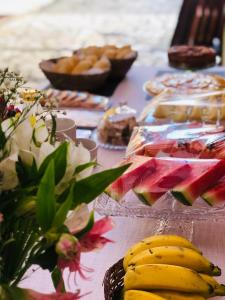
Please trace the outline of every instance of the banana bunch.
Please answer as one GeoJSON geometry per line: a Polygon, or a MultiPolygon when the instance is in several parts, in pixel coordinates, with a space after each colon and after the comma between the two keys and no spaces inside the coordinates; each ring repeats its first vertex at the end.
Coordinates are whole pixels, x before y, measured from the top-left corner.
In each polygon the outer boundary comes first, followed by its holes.
{"type": "Polygon", "coordinates": [[[125,255],[123,263],[124,269],[126,273],[124,277],[124,300],[158,300],[162,299],[175,300],[190,299],[197,300],[201,300],[217,296],[225,296],[225,286],[217,282],[212,276],[221,276],[221,270],[202,255],[201,251],[197,248],[189,241],[182,237],[174,235],[158,235],[146,238],[129,249],[125,255]]]}

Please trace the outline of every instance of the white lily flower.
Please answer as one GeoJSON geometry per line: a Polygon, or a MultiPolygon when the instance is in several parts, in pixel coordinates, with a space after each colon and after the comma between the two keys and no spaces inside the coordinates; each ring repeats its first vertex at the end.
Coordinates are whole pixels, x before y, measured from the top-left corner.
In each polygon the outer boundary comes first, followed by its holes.
{"type": "Polygon", "coordinates": [[[45,120],[39,119],[41,120],[38,120],[34,127],[34,129],[33,136],[35,140],[34,139],[34,143],[39,144],[43,143],[44,142],[48,139],[49,133],[44,121],[45,120]]]}
{"type": "MultiPolygon", "coordinates": [[[[90,162],[90,152],[80,144],[77,147],[72,140],[68,145],[67,160],[67,166],[66,171],[64,176],[57,186],[56,187],[56,192],[58,193],[62,193],[62,191],[66,189],[70,183],[70,182],[74,175],[74,172],[77,166],[90,162]]],[[[92,168],[89,168],[85,170],[76,175],[76,179],[78,180],[88,176],[92,173],[92,168]]]]}
{"type": "Polygon", "coordinates": [[[23,163],[29,166],[32,166],[33,160],[34,159],[36,160],[33,152],[26,150],[20,150],[19,155],[23,163]]]}
{"type": "Polygon", "coordinates": [[[0,183],[1,189],[5,190],[9,190],[15,188],[18,184],[19,182],[16,171],[16,167],[17,155],[15,154],[6,158],[0,162],[0,183]]]}
{"type": "Polygon", "coordinates": [[[30,146],[32,141],[33,129],[30,123],[29,119],[25,119],[15,130],[13,137],[15,140],[20,150],[30,150],[30,146]]]}
{"type": "Polygon", "coordinates": [[[37,160],[37,163],[38,167],[39,167],[46,157],[56,150],[59,147],[60,143],[58,142],[57,141],[54,145],[50,144],[47,140],[47,142],[42,143],[40,149],[39,147],[39,152],[37,160]]]}
{"type": "Polygon", "coordinates": [[[13,124],[14,118],[9,118],[5,120],[1,123],[2,132],[3,131],[6,137],[6,138],[13,132],[14,128],[13,124]]]}
{"type": "Polygon", "coordinates": [[[75,234],[75,233],[80,231],[85,228],[89,220],[90,215],[89,210],[87,205],[83,203],[74,209],[69,215],[64,223],[67,227],[71,233],[75,234]]]}
{"type": "MultiPolygon", "coordinates": [[[[74,160],[74,166],[76,167],[83,164],[90,162],[91,160],[90,152],[80,143],[78,146],[76,146],[73,152],[74,160]]],[[[86,177],[90,176],[92,172],[93,168],[94,167],[89,167],[91,168],[88,168],[76,175],[76,179],[79,180],[86,177]]]]}

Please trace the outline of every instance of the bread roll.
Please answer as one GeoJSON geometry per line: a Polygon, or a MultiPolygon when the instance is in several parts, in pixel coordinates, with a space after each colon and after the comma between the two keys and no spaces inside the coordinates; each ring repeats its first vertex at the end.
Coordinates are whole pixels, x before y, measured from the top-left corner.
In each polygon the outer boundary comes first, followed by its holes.
{"type": "Polygon", "coordinates": [[[72,71],[72,74],[79,74],[84,72],[88,70],[92,67],[92,63],[91,65],[90,61],[84,60],[82,61],[80,61],[72,71]]]}
{"type": "Polygon", "coordinates": [[[89,46],[89,47],[81,49],[81,53],[82,52],[87,55],[97,55],[95,56],[100,57],[101,53],[101,48],[96,46],[89,46]]]}
{"type": "Polygon", "coordinates": [[[128,48],[121,49],[123,48],[119,49],[117,52],[116,59],[123,59],[127,57],[131,52],[132,51],[128,48]]]}
{"type": "Polygon", "coordinates": [[[116,57],[117,53],[118,52],[114,49],[109,49],[104,51],[104,55],[105,55],[110,59],[114,59],[116,57]]]}
{"type": "Polygon", "coordinates": [[[85,58],[86,61],[91,61],[89,62],[93,65],[98,61],[98,57],[95,55],[87,55],[85,58]]]}
{"type": "Polygon", "coordinates": [[[108,59],[105,57],[103,57],[95,63],[93,67],[96,68],[98,68],[104,70],[108,70],[110,67],[110,63],[108,59]]]}
{"type": "Polygon", "coordinates": [[[64,73],[70,73],[74,67],[73,58],[71,57],[64,57],[66,58],[62,58],[57,61],[55,65],[54,70],[55,72],[64,73]]]}

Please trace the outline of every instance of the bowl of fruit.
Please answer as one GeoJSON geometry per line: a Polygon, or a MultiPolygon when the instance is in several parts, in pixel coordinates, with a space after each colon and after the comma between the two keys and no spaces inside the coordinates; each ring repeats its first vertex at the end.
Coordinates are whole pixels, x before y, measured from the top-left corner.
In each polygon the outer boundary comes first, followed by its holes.
{"type": "Polygon", "coordinates": [[[39,65],[39,66],[52,85],[54,87],[61,90],[69,90],[90,91],[95,91],[103,86],[109,75],[110,71],[111,64],[107,57],[103,56],[99,57],[77,53],[69,57],[63,57],[46,60],[43,60],[39,65]]]}
{"type": "Polygon", "coordinates": [[[156,235],[147,238],[132,246],[126,253],[123,259],[120,260],[107,271],[103,282],[104,286],[105,300],[115,300],[119,299],[130,300],[163,300],[168,299],[176,300],[183,299],[202,300],[216,296],[225,296],[225,285],[219,283],[214,277],[221,275],[221,270],[206,258],[196,246],[183,237],[175,235],[156,235]]]}

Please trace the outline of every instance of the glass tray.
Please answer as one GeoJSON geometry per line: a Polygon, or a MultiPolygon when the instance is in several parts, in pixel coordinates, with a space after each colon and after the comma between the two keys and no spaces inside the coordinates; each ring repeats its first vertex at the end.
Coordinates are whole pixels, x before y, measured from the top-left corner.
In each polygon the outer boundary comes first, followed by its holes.
{"type": "Polygon", "coordinates": [[[115,201],[107,195],[103,194],[95,200],[95,209],[99,214],[103,215],[146,218],[174,220],[181,221],[199,221],[204,220],[213,219],[213,221],[217,221],[225,218],[225,203],[218,207],[211,207],[206,203],[201,198],[197,199],[193,206],[186,206],[180,203],[169,193],[160,198],[153,206],[147,206],[137,199],[133,192],[129,192],[120,202],[115,201]]]}

